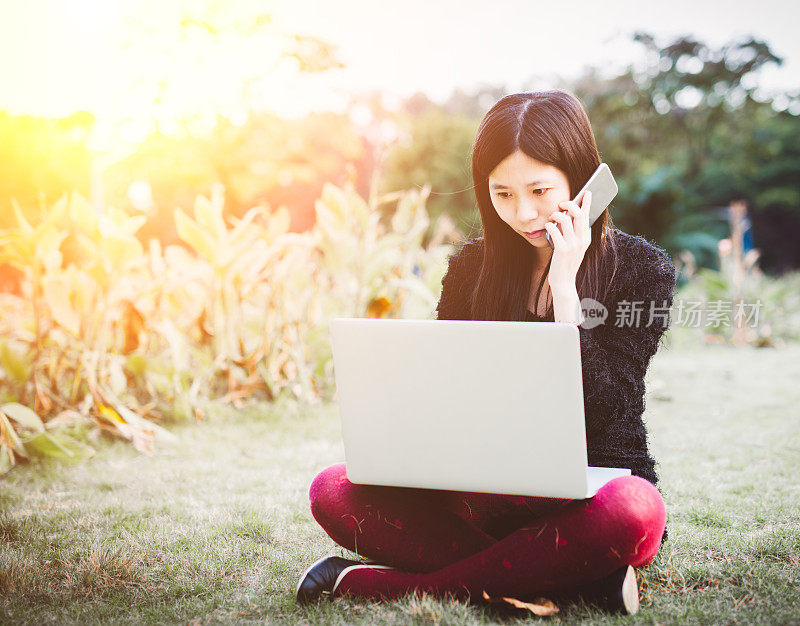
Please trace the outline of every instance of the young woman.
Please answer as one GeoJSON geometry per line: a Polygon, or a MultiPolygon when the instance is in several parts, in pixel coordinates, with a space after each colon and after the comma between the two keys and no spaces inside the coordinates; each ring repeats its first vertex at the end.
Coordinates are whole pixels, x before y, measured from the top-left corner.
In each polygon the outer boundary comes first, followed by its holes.
{"type": "MultiPolygon", "coordinates": [[[[634,567],[650,564],[666,537],[666,512],[642,420],[645,373],[668,323],[677,272],[667,253],[653,243],[613,228],[607,210],[589,227],[590,196],[571,202],[601,161],[583,105],[573,95],[560,91],[509,94],[496,103],[481,122],[472,151],[472,175],[484,234],[464,244],[450,259],[437,309],[438,319],[555,321],[578,324],[583,373],[588,459],[590,466],[629,467],[633,474],[610,481],[591,498],[578,500],[394,487],[356,485],[347,480],[344,462],[318,473],[309,491],[312,515],[336,543],[370,559],[367,563],[329,556],[309,566],[297,585],[297,601],[310,601],[325,593],[335,597],[346,593],[369,598],[396,598],[415,590],[482,602],[482,594],[526,598],[571,591],[590,598],[603,596],[615,608],[631,613],[639,607],[634,567]],[[584,322],[581,307],[581,298],[592,298],[606,308],[609,316],[600,324],[584,322]],[[548,231],[554,247],[543,236],[548,231]]],[[[537,387],[537,367],[547,367],[547,355],[531,354],[531,393],[548,393],[537,387]]]]}

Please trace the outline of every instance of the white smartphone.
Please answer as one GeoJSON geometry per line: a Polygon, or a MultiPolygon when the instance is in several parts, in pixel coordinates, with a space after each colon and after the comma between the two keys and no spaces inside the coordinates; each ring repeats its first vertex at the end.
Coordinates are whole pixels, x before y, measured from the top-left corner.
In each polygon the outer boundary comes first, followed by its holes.
{"type": "MultiPolygon", "coordinates": [[[[589,218],[589,226],[591,227],[596,220],[607,208],[618,192],[618,187],[610,170],[606,163],[601,163],[583,187],[574,198],[574,201],[579,203],[584,194],[587,190],[592,192],[591,204],[589,218]]],[[[549,234],[546,231],[545,235],[547,240],[551,247],[554,247],[549,234]]]]}

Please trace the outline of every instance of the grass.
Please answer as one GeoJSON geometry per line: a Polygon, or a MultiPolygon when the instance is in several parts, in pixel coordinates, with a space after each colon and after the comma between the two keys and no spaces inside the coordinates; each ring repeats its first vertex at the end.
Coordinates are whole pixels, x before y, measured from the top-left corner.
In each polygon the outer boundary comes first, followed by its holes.
{"type": "Polygon", "coordinates": [[[638,570],[642,608],[635,617],[613,617],[585,605],[565,605],[555,618],[500,617],[480,607],[419,595],[388,603],[340,599],[310,607],[296,606],[293,595],[298,576],[312,562],[326,553],[354,556],[333,543],[310,516],[307,488],[318,471],[343,459],[336,405],[305,409],[291,404],[254,407],[237,412],[225,407],[209,408],[207,423],[173,428],[181,440],[148,459],[121,442],[104,443],[96,456],[79,466],[48,464],[17,468],[0,481],[0,622],[19,624],[76,623],[319,623],[468,624],[549,620],[571,623],[800,623],[800,487],[797,478],[800,467],[800,345],[780,349],[663,347],[649,369],[646,417],[668,507],[670,537],[651,566],[638,570]]]}

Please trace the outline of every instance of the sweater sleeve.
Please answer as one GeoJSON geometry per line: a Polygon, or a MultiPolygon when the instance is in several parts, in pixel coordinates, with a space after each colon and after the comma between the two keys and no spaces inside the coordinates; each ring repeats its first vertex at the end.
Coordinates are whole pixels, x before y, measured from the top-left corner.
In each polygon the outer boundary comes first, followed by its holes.
{"type": "MultiPolygon", "coordinates": [[[[585,396],[586,433],[589,439],[602,434],[601,439],[612,445],[611,449],[598,451],[599,456],[610,458],[630,452],[630,445],[646,435],[639,416],[643,413],[644,378],[651,359],[656,352],[661,338],[669,325],[669,311],[672,305],[677,270],[666,252],[654,245],[647,244],[639,247],[632,253],[621,258],[623,276],[604,323],[592,328],[579,327],[580,347],[583,371],[585,396]]],[[[657,480],[654,472],[647,470],[639,473],[653,482],[657,480]]]]}
{"type": "Polygon", "coordinates": [[[477,271],[476,264],[480,262],[480,244],[476,239],[467,242],[450,257],[448,263],[448,268],[442,280],[442,288],[440,297],[437,307],[437,320],[467,320],[471,318],[469,311],[469,299],[471,295],[469,291],[474,286],[473,273],[477,271]]]}
{"type": "MultiPolygon", "coordinates": [[[[669,311],[672,305],[676,280],[676,269],[666,252],[654,245],[643,245],[622,261],[625,278],[611,304],[605,323],[590,329],[579,326],[580,348],[582,361],[587,441],[602,442],[602,447],[589,444],[589,465],[629,467],[632,473],[648,480],[658,488],[654,461],[647,451],[647,433],[641,417],[644,411],[645,377],[647,369],[669,324],[669,311]],[[635,310],[640,311],[637,323],[635,310]]],[[[669,536],[668,523],[661,540],[662,546],[669,536]]]]}

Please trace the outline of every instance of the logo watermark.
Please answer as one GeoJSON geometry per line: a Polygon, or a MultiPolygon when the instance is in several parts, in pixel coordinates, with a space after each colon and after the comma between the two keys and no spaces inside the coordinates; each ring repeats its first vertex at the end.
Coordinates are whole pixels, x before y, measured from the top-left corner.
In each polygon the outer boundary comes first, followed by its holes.
{"type": "Polygon", "coordinates": [[[579,326],[589,329],[605,323],[608,316],[608,309],[600,302],[591,298],[583,298],[580,303],[583,320],[579,326]]]}
{"type": "Polygon", "coordinates": [[[759,299],[755,302],[724,300],[689,300],[677,299],[670,305],[666,299],[661,302],[646,300],[621,300],[611,317],[607,308],[600,302],[591,298],[583,298],[580,303],[582,316],[581,327],[589,329],[608,323],[615,327],[644,327],[657,326],[665,329],[668,325],[692,328],[716,328],[734,326],[740,328],[747,326],[757,328],[759,324],[759,315],[764,303],[759,299]]]}

